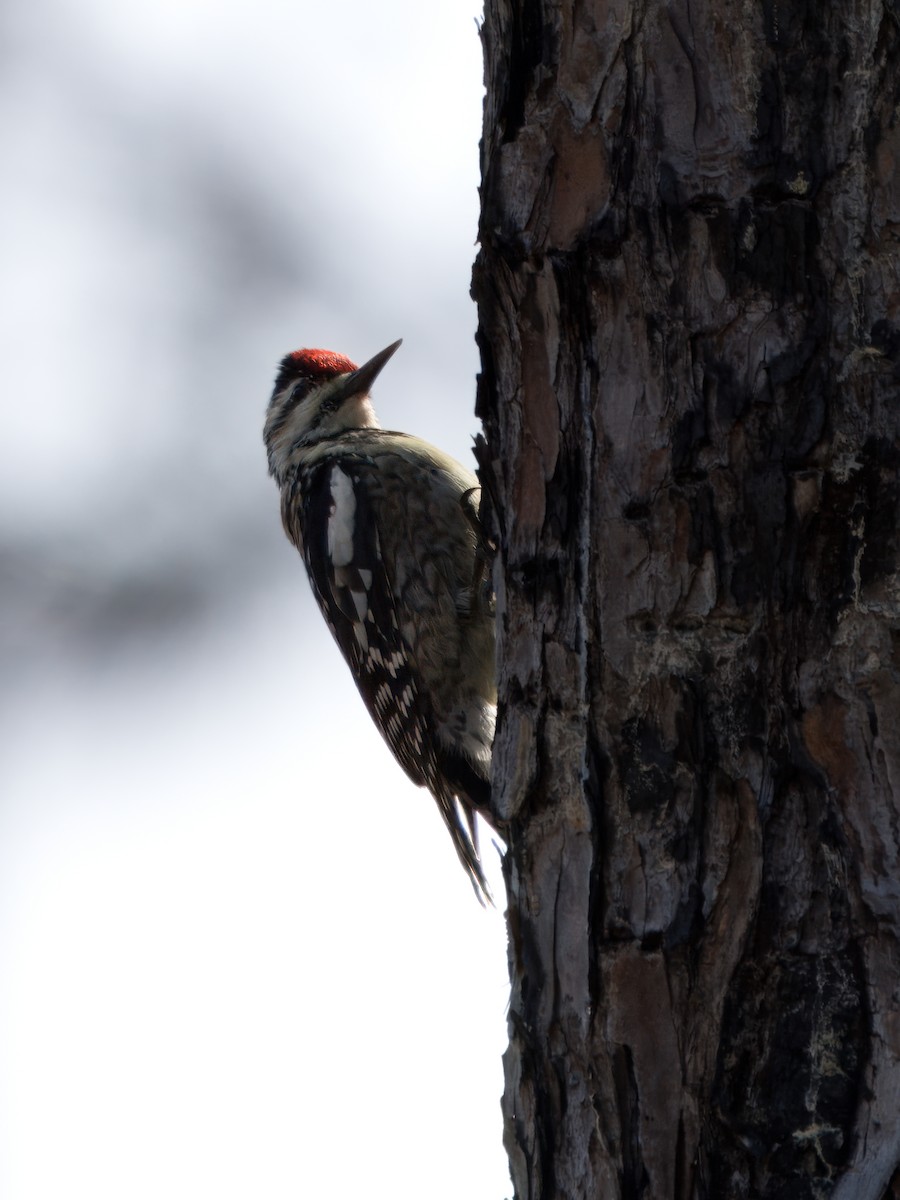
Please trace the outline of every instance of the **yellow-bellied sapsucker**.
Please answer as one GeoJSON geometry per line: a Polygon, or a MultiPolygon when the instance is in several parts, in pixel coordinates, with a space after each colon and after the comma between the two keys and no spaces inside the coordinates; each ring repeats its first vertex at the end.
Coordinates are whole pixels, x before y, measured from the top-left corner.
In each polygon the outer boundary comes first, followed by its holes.
{"type": "Polygon", "coordinates": [[[270,471],[280,488],[282,519],[287,535],[303,556],[313,591],[375,723],[411,780],[431,790],[478,896],[489,895],[477,848],[475,813],[489,816],[491,755],[496,713],[493,602],[478,521],[479,486],[474,475],[442,452],[410,435],[381,429],[369,399],[370,386],[399,345],[397,341],[359,368],[343,355],[319,349],[300,349],[282,359],[267,413],[264,435],[270,471]]]}

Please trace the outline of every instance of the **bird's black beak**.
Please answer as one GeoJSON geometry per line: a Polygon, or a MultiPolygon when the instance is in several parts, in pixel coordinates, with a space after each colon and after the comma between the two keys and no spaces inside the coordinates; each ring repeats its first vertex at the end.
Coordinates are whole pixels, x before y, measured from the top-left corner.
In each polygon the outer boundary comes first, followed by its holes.
{"type": "Polygon", "coordinates": [[[383,368],[402,343],[401,338],[374,356],[363,365],[344,377],[340,385],[340,396],[341,402],[355,395],[368,394],[375,380],[383,368]]]}

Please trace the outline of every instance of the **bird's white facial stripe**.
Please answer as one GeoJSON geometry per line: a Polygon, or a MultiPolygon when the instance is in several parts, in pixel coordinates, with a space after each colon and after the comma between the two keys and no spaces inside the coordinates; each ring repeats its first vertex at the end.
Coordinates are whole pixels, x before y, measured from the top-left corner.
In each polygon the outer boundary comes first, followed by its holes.
{"type": "Polygon", "coordinates": [[[340,421],[342,425],[357,428],[381,428],[368,394],[361,393],[349,399],[341,408],[340,421]]]}
{"type": "Polygon", "coordinates": [[[327,547],[329,558],[335,568],[345,567],[353,561],[354,534],[356,503],[352,480],[338,465],[332,469],[330,480],[332,503],[327,530],[327,547]]]}
{"type": "Polygon", "coordinates": [[[302,382],[292,381],[272,397],[267,412],[264,435],[268,453],[270,471],[281,484],[301,463],[310,466],[320,458],[327,457],[331,451],[330,438],[352,429],[380,428],[368,394],[362,392],[340,399],[334,392],[346,385],[346,373],[311,387],[302,396],[296,389],[308,386],[302,382]]]}

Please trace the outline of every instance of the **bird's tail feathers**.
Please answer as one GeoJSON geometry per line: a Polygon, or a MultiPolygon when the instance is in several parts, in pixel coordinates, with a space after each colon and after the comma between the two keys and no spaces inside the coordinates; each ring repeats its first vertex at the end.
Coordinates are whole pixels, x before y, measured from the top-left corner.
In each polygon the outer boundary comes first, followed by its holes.
{"type": "Polygon", "coordinates": [[[477,898],[483,907],[494,906],[494,900],[484,872],[479,853],[476,814],[474,809],[445,789],[440,789],[437,795],[438,802],[442,816],[451,836],[459,858],[471,882],[477,898]]]}

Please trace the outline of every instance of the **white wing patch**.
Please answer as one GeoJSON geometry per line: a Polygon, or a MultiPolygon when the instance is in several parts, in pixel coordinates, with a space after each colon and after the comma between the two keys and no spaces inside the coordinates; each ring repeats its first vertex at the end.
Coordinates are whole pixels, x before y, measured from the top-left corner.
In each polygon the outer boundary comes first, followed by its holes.
{"type": "Polygon", "coordinates": [[[332,469],[329,481],[332,503],[327,529],[327,552],[334,568],[344,567],[351,563],[353,558],[356,499],[351,478],[337,465],[332,469]]]}
{"type": "Polygon", "coordinates": [[[332,469],[328,480],[331,499],[327,526],[326,547],[335,588],[348,597],[352,606],[352,612],[344,608],[345,615],[351,618],[353,632],[360,652],[366,655],[369,645],[366,623],[372,621],[369,593],[373,579],[372,571],[366,568],[357,569],[354,563],[355,549],[357,502],[352,478],[336,464],[332,469]]]}

